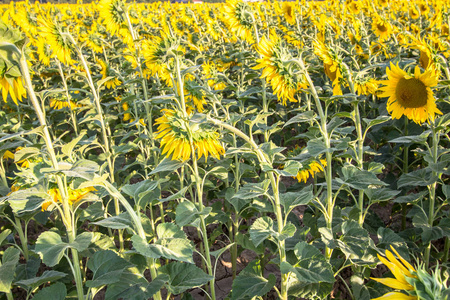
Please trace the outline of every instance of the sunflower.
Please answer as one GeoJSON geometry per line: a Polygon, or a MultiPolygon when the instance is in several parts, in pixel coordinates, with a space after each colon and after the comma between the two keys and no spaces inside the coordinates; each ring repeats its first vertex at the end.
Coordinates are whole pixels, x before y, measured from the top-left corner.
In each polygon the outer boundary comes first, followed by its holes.
{"type": "Polygon", "coordinates": [[[54,109],[55,110],[59,110],[63,108],[68,107],[71,109],[73,109],[77,107],[77,105],[73,102],[69,100],[69,101],[65,98],[67,97],[55,97],[50,100],[50,107],[54,109]]]}
{"type": "Polygon", "coordinates": [[[295,177],[298,181],[299,183],[303,181],[305,183],[307,183],[307,181],[310,177],[313,178],[317,173],[322,172],[324,171],[323,167],[326,167],[327,163],[325,159],[320,159],[320,161],[314,160],[310,160],[309,162],[303,163],[304,167],[298,171],[297,176],[295,177]]]}
{"type": "Polygon", "coordinates": [[[39,59],[44,65],[48,66],[50,65],[50,61],[52,57],[53,52],[51,48],[52,48],[47,42],[46,40],[42,38],[38,38],[37,41],[37,51],[39,58],[39,59]]]}
{"type": "Polygon", "coordinates": [[[53,53],[63,64],[70,65],[73,61],[71,57],[72,48],[71,43],[67,35],[63,33],[61,28],[54,21],[50,19],[46,19],[45,17],[41,17],[38,21],[41,30],[40,35],[43,40],[50,46],[53,53]]]}
{"type": "Polygon", "coordinates": [[[122,26],[126,21],[126,15],[125,17],[126,9],[126,4],[124,0],[101,0],[98,5],[98,10],[102,19],[103,19],[107,29],[112,35],[118,33],[122,26]]]}
{"type": "MultiPolygon", "coordinates": [[[[203,156],[207,159],[209,154],[217,159],[220,159],[220,155],[223,155],[225,151],[219,141],[219,135],[217,132],[203,128],[197,123],[191,123],[183,118],[180,112],[168,109],[163,109],[162,111],[163,115],[154,122],[158,125],[156,138],[161,139],[160,146],[162,149],[162,153],[174,160],[187,160],[192,157],[198,159],[203,156]],[[194,149],[198,154],[192,153],[190,141],[192,141],[194,149]]],[[[191,117],[192,117],[192,114],[187,114],[191,117]]]]}
{"type": "Polygon", "coordinates": [[[358,15],[360,13],[361,9],[361,3],[360,1],[356,1],[350,0],[351,1],[347,1],[347,7],[350,12],[354,15],[358,15]]]}
{"type": "Polygon", "coordinates": [[[117,78],[114,76],[116,76],[107,63],[100,59],[97,59],[97,63],[100,65],[101,69],[100,73],[102,74],[102,80],[108,77],[113,77],[104,83],[107,89],[113,89],[120,85],[121,81],[117,78]]]}
{"type": "MultiPolygon", "coordinates": [[[[409,279],[416,279],[417,277],[415,274],[416,271],[413,266],[400,256],[398,252],[391,245],[391,248],[396,255],[397,255],[398,259],[389,250],[385,250],[386,258],[379,255],[378,256],[381,262],[387,266],[394,276],[396,278],[370,278],[385,285],[397,290],[412,291],[414,290],[414,286],[409,283],[409,279]]],[[[399,292],[391,292],[379,297],[371,300],[386,300],[390,299],[392,300],[396,299],[415,300],[419,297],[409,295],[399,292]]]]}
{"type": "Polygon", "coordinates": [[[98,32],[97,28],[98,24],[94,22],[92,25],[91,29],[83,34],[80,35],[80,40],[84,42],[85,42],[86,46],[91,49],[95,52],[98,53],[102,53],[103,51],[103,44],[102,40],[103,36],[98,32]]]}
{"type": "Polygon", "coordinates": [[[371,78],[367,79],[362,79],[360,80],[356,79],[355,82],[355,89],[358,95],[371,95],[369,94],[375,95],[376,92],[378,88],[378,83],[375,79],[371,78]]]}
{"type": "Polygon", "coordinates": [[[215,63],[211,62],[205,62],[202,66],[202,72],[204,75],[206,80],[209,87],[215,90],[222,90],[226,88],[226,84],[223,82],[219,82],[218,75],[218,71],[219,73],[218,67],[215,63]]]}
{"type": "Polygon", "coordinates": [[[237,0],[228,0],[224,8],[224,20],[227,25],[232,32],[238,37],[246,41],[251,44],[255,42],[253,35],[253,25],[254,21],[251,10],[248,4],[244,2],[237,0]]]}
{"type": "Polygon", "coordinates": [[[379,16],[375,16],[372,23],[372,29],[376,36],[379,37],[380,42],[384,42],[385,41],[389,38],[393,31],[392,26],[388,21],[384,19],[379,16]]]}
{"type": "MultiPolygon", "coordinates": [[[[93,187],[87,187],[89,188],[78,189],[72,190],[74,189],[68,188],[68,201],[70,205],[84,198],[91,192],[97,190],[93,187]]],[[[47,201],[42,204],[42,211],[46,211],[51,204],[55,204],[59,202],[62,203],[62,198],[60,192],[58,188],[53,188],[48,191],[48,193],[51,197],[52,200],[47,201]]]]}
{"type": "Polygon", "coordinates": [[[3,75],[0,75],[0,89],[2,92],[2,96],[5,103],[7,102],[8,94],[9,94],[16,105],[18,105],[18,104],[17,100],[22,101],[22,98],[26,96],[26,91],[23,85],[21,77],[11,77],[3,75]]]}
{"type": "Polygon", "coordinates": [[[279,37],[273,32],[268,40],[264,35],[257,47],[257,51],[262,57],[256,61],[259,63],[253,68],[258,69],[263,69],[261,78],[266,78],[267,82],[270,83],[274,92],[283,105],[287,105],[287,99],[291,102],[297,102],[294,95],[303,88],[306,88],[306,84],[304,79],[301,75],[300,80],[292,72],[287,62],[291,60],[292,58],[287,50],[283,46],[279,37]]]}
{"type": "Polygon", "coordinates": [[[342,74],[340,60],[337,54],[323,43],[319,41],[316,41],[313,43],[314,47],[314,53],[323,61],[325,74],[326,74],[328,78],[332,81],[333,87],[333,95],[342,95],[342,91],[340,86],[344,79],[342,74]]]}
{"type": "Polygon", "coordinates": [[[287,22],[291,25],[294,25],[296,21],[295,16],[294,4],[290,2],[282,2],[282,12],[285,17],[287,22]]]}
{"type": "Polygon", "coordinates": [[[413,5],[411,5],[409,9],[409,14],[412,19],[418,19],[420,16],[420,14],[416,7],[413,5]]]}
{"type": "Polygon", "coordinates": [[[194,81],[190,80],[186,80],[184,83],[185,100],[187,101],[191,101],[200,113],[204,111],[204,105],[206,105],[205,94],[204,90],[194,81]]]}
{"type": "Polygon", "coordinates": [[[428,120],[434,120],[435,114],[443,114],[437,107],[430,87],[436,86],[438,80],[435,71],[431,68],[422,73],[417,65],[415,69],[414,75],[410,75],[395,65],[391,64],[391,68],[386,70],[389,79],[381,82],[385,86],[379,89],[383,92],[379,95],[382,97],[389,97],[387,104],[387,109],[394,119],[398,119],[403,115],[417,123],[420,124],[428,120]]]}

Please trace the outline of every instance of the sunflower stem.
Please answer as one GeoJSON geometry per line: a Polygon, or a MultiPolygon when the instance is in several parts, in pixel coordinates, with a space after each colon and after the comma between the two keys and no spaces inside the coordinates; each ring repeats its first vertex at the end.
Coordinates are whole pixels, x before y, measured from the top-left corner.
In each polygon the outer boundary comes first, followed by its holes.
{"type": "Polygon", "coordinates": [[[59,72],[63,83],[68,105],[68,109],[69,109],[73,127],[75,132],[75,135],[78,136],[78,129],[76,116],[73,111],[71,106],[71,102],[70,99],[71,99],[68,88],[66,79],[62,68],[61,63],[58,59],[56,59],[58,66],[59,72]]]}
{"type": "MultiPolygon", "coordinates": [[[[108,136],[104,119],[103,112],[100,102],[100,97],[96,88],[95,87],[90,71],[85,58],[81,50],[78,46],[72,35],[68,33],[67,35],[74,46],[79,57],[85,70],[88,83],[91,89],[100,123],[102,131],[103,141],[105,148],[105,152],[109,170],[110,174],[111,182],[114,183],[114,165],[111,158],[112,154],[110,148],[110,142],[108,136]]],[[[122,252],[124,249],[123,230],[118,230],[118,234],[120,249],[122,252]]],[[[114,202],[115,214],[119,216],[120,212],[119,201],[114,197],[114,202]]]]}
{"type": "MultiPolygon", "coordinates": [[[[428,221],[428,225],[432,228],[435,218],[435,211],[436,189],[436,181],[428,186],[430,193],[429,202],[428,221]]],[[[432,154],[431,152],[432,157],[433,165],[436,166],[438,159],[438,152],[439,134],[439,130],[436,129],[434,121],[431,121],[432,133],[432,154]]],[[[429,269],[429,264],[432,244],[431,245],[431,240],[425,250],[424,257],[425,269],[429,269]]],[[[436,178],[436,176],[441,176],[433,168],[432,173],[432,178],[436,178]]]]}
{"type": "MultiPolygon", "coordinates": [[[[354,105],[354,118],[355,126],[357,134],[357,154],[356,152],[357,159],[357,163],[360,170],[364,170],[364,137],[362,129],[361,119],[361,115],[359,109],[359,104],[358,100],[356,96],[354,96],[353,107],[354,105]]],[[[360,226],[363,227],[365,213],[364,215],[364,190],[358,190],[358,199],[359,217],[358,221],[360,226]]],[[[351,94],[357,95],[356,93],[349,67],[343,63],[344,68],[346,69],[346,73],[347,81],[349,85],[351,94]]]]}
{"type": "MultiPolygon", "coordinates": [[[[309,86],[310,91],[314,99],[321,123],[321,130],[326,148],[330,150],[331,144],[330,137],[327,128],[327,117],[326,110],[324,114],[323,108],[313,82],[302,60],[295,61],[303,71],[304,74],[309,86]]],[[[334,204],[332,186],[332,153],[327,150],[326,155],[327,166],[325,168],[326,171],[325,174],[327,189],[326,201],[327,207],[325,218],[328,230],[332,233],[332,224],[333,218],[334,204]]],[[[333,249],[326,247],[325,250],[325,256],[330,260],[333,250],[333,249]]]]}
{"type": "MultiPolygon", "coordinates": [[[[205,220],[204,216],[200,215],[200,220],[201,226],[200,231],[201,229],[202,238],[204,246],[204,252],[207,266],[208,274],[213,277],[210,281],[209,288],[210,286],[211,299],[216,300],[215,291],[215,276],[212,266],[207,232],[205,220]]],[[[197,160],[195,155],[195,151],[193,138],[189,130],[189,137],[192,156],[191,158],[193,163],[193,167],[195,179],[196,188],[197,192],[196,193],[197,203],[199,206],[199,211],[201,215],[204,209],[203,202],[203,196],[202,181],[199,174],[197,160]]]]}
{"type": "MultiPolygon", "coordinates": [[[[51,160],[52,167],[58,172],[59,167],[55,151],[54,150],[52,141],[44,115],[41,107],[34,91],[27,63],[24,53],[17,51],[20,55],[20,66],[21,72],[25,81],[29,97],[42,128],[43,137],[51,160]]],[[[64,224],[70,241],[76,237],[76,226],[72,226],[74,221],[69,202],[68,196],[66,192],[66,187],[60,176],[55,176],[56,178],[58,188],[61,198],[63,206],[63,213],[61,217],[64,224]]],[[[75,271],[74,277],[76,284],[77,295],[79,300],[84,300],[84,295],[82,283],[81,272],[78,257],[78,253],[76,249],[72,249],[72,255],[75,271]]]]}
{"type": "MultiPolygon", "coordinates": [[[[260,163],[269,164],[269,160],[266,157],[261,149],[257,145],[252,138],[248,136],[244,133],[235,127],[231,125],[210,117],[207,119],[214,124],[222,127],[228,130],[236,135],[240,137],[249,144],[253,149],[260,163]]],[[[273,172],[268,172],[268,176],[270,180],[274,199],[273,204],[273,208],[276,216],[278,233],[281,235],[282,231],[285,226],[281,208],[282,207],[279,194],[279,176],[275,176],[273,172]]],[[[288,290],[288,274],[281,274],[281,292],[280,292],[282,300],[287,300],[288,298],[287,294],[288,290]]],[[[280,264],[281,264],[287,261],[285,248],[285,244],[284,240],[282,241],[278,241],[278,248],[280,259],[280,264]]]]}

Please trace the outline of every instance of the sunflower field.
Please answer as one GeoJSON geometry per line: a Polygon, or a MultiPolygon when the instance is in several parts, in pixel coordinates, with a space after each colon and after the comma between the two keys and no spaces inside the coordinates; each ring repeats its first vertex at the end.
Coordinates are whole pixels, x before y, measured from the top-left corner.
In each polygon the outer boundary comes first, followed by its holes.
{"type": "Polygon", "coordinates": [[[261,299],[403,299],[450,300],[450,221],[449,217],[450,179],[450,2],[446,0],[348,0],[277,2],[244,2],[236,0],[213,4],[134,3],[123,0],[102,0],[88,4],[49,4],[21,2],[0,5],[0,88],[1,94],[0,128],[0,299],[138,299],[228,299],[232,300],[261,299]]]}

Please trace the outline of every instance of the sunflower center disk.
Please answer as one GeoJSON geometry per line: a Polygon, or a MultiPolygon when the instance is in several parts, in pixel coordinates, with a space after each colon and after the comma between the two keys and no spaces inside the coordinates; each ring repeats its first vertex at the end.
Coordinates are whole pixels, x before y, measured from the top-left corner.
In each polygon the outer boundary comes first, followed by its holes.
{"type": "Polygon", "coordinates": [[[395,91],[396,97],[400,104],[401,105],[406,108],[417,108],[425,106],[427,103],[427,91],[426,87],[423,82],[418,79],[414,78],[407,79],[401,78],[398,83],[395,91]]]}
{"type": "Polygon", "coordinates": [[[384,23],[379,23],[378,22],[377,27],[380,32],[384,32],[388,31],[387,25],[386,27],[384,23]]]}

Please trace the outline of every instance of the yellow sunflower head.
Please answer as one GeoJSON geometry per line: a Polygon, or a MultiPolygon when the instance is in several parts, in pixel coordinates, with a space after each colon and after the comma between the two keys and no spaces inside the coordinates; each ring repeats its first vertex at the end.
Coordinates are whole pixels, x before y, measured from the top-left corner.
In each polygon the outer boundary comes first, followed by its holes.
{"type": "Polygon", "coordinates": [[[182,115],[180,111],[168,109],[162,109],[163,115],[154,122],[158,125],[156,139],[161,139],[160,146],[162,150],[162,154],[174,160],[180,160],[184,161],[190,159],[198,159],[203,156],[207,159],[209,155],[219,159],[225,152],[219,140],[219,135],[217,132],[207,128],[200,123],[192,121],[193,114],[189,112],[187,121],[182,115]]]}
{"type": "Polygon", "coordinates": [[[312,159],[308,161],[303,163],[302,162],[303,168],[299,169],[299,170],[296,177],[294,177],[298,180],[299,184],[301,182],[307,183],[308,178],[314,178],[316,174],[324,171],[324,166],[325,168],[327,164],[325,159],[315,160],[316,159],[312,159]]]}
{"type": "Polygon", "coordinates": [[[332,81],[333,89],[333,95],[342,95],[341,85],[344,84],[344,78],[341,70],[342,66],[341,65],[341,61],[338,54],[331,48],[326,46],[322,41],[316,41],[313,43],[314,47],[314,53],[323,61],[324,71],[328,78],[332,81]]]}
{"type": "Polygon", "coordinates": [[[98,10],[101,18],[103,19],[107,29],[111,34],[115,34],[119,31],[122,26],[126,21],[126,4],[124,0],[101,0],[99,3],[98,10]]]}
{"type": "Polygon", "coordinates": [[[42,39],[46,41],[46,43],[50,45],[53,53],[62,64],[70,65],[74,62],[71,57],[72,49],[73,46],[67,34],[68,33],[63,32],[62,27],[52,19],[48,19],[42,16],[38,21],[41,30],[40,35],[42,39]]]}
{"type": "Polygon", "coordinates": [[[431,87],[437,85],[438,79],[435,72],[432,68],[428,69],[422,74],[418,66],[415,67],[414,74],[410,75],[396,65],[391,63],[391,68],[386,70],[388,80],[381,81],[384,87],[380,88],[381,92],[380,97],[389,97],[387,104],[387,109],[394,119],[398,119],[404,115],[409,119],[416,123],[420,124],[428,120],[434,120],[436,114],[442,114],[442,112],[437,108],[431,87]]]}
{"type": "Polygon", "coordinates": [[[237,0],[228,0],[224,8],[224,20],[227,25],[232,32],[238,37],[246,41],[251,44],[255,42],[253,35],[253,27],[254,19],[252,15],[252,11],[250,6],[245,2],[237,0]]]}
{"type": "Polygon", "coordinates": [[[270,83],[274,92],[283,105],[287,105],[287,99],[291,102],[297,102],[294,95],[297,93],[303,88],[307,88],[306,81],[303,75],[298,75],[294,74],[289,63],[292,57],[288,50],[284,46],[280,38],[273,32],[272,33],[269,40],[264,35],[257,47],[257,51],[262,57],[256,61],[259,63],[253,68],[258,69],[263,69],[261,77],[266,79],[268,83],[270,83]]]}
{"type": "Polygon", "coordinates": [[[117,76],[107,63],[100,59],[97,59],[97,63],[100,65],[101,69],[100,73],[102,74],[102,80],[107,78],[109,77],[113,77],[109,79],[103,84],[105,85],[107,89],[113,89],[120,85],[121,81],[115,76],[117,76]]]}
{"type": "Polygon", "coordinates": [[[282,11],[286,19],[286,20],[289,24],[294,25],[296,21],[295,16],[295,7],[294,3],[290,2],[282,2],[282,11]]]}
{"type": "Polygon", "coordinates": [[[392,26],[387,20],[382,18],[379,16],[375,16],[372,23],[372,29],[375,34],[380,40],[380,42],[386,41],[390,36],[392,33],[392,26]]]}
{"type": "MultiPolygon", "coordinates": [[[[68,186],[68,201],[70,205],[72,205],[80,200],[84,198],[90,193],[97,190],[93,187],[91,187],[80,189],[72,189],[68,186]]],[[[42,204],[42,211],[47,211],[52,204],[62,203],[62,198],[60,192],[58,188],[51,188],[53,189],[49,189],[47,193],[51,196],[51,200],[47,201],[42,204]]]]}

